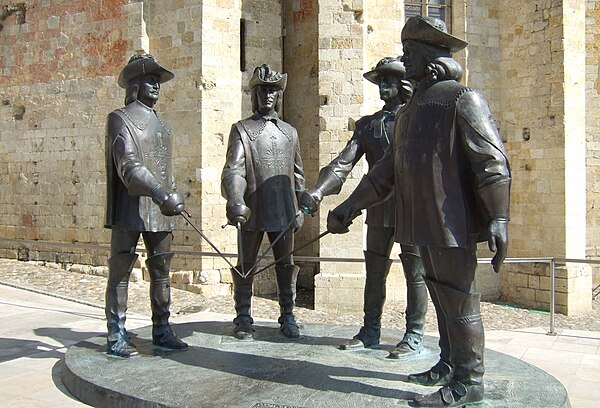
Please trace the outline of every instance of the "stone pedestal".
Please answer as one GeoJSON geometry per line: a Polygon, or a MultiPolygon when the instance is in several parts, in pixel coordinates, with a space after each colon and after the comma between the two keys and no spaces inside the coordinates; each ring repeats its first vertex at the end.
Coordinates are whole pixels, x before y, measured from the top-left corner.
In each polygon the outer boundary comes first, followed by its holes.
{"type": "MultiPolygon", "coordinates": [[[[151,346],[151,327],[145,327],[130,333],[140,352],[139,356],[127,359],[108,356],[105,352],[106,339],[102,336],[88,339],[71,347],[66,354],[62,374],[62,381],[70,392],[81,401],[96,407],[217,407],[240,408],[277,407],[298,408],[407,407],[414,395],[433,392],[435,388],[405,383],[408,374],[426,370],[438,361],[437,338],[425,337],[426,350],[418,357],[408,360],[390,360],[385,358],[402,334],[398,331],[384,331],[382,350],[342,351],[336,347],[355,333],[358,327],[312,324],[302,327],[302,338],[291,342],[280,335],[277,323],[256,323],[256,340],[249,342],[238,341],[231,336],[232,324],[228,322],[201,322],[174,325],[174,329],[191,347],[186,352],[165,352],[151,346]]],[[[570,407],[566,390],[556,379],[541,370],[522,361],[491,350],[486,350],[485,408],[514,407],[570,407]]]]}

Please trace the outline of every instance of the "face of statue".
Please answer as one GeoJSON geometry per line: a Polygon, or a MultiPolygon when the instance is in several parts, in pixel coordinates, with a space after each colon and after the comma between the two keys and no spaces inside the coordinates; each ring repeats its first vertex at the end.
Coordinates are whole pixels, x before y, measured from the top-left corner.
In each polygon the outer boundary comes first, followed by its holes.
{"type": "Polygon", "coordinates": [[[148,106],[153,107],[159,99],[160,89],[160,85],[159,78],[154,76],[147,76],[149,75],[140,77],[139,83],[138,100],[148,106]]]}
{"type": "Polygon", "coordinates": [[[258,85],[256,92],[258,107],[258,112],[264,115],[271,113],[275,110],[278,94],[279,88],[272,86],[262,85],[258,85]]]}
{"type": "Polygon", "coordinates": [[[426,78],[426,73],[427,61],[421,52],[418,43],[410,40],[403,42],[403,55],[401,59],[406,70],[406,79],[411,79],[418,82],[426,78]]]}
{"type": "Polygon", "coordinates": [[[400,92],[400,88],[401,80],[393,76],[385,75],[380,77],[379,82],[379,87],[380,99],[386,102],[390,101],[398,97],[400,92]]]}

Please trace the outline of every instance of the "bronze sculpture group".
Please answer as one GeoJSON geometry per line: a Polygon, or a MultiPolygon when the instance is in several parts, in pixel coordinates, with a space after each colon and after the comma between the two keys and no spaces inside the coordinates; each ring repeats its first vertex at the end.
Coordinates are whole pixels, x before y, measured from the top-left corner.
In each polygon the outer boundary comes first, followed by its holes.
{"type": "MultiPolygon", "coordinates": [[[[389,357],[396,359],[420,353],[428,291],[438,317],[440,359],[429,371],[408,375],[408,382],[429,386],[442,386],[434,393],[414,397],[415,406],[458,406],[483,401],[484,334],[475,282],[477,242],[487,241],[495,255],[491,263],[498,272],[506,255],[508,240],[510,173],[507,157],[485,99],[477,92],[460,84],[463,69],[451,55],[467,46],[466,42],[449,34],[442,20],[420,16],[408,19],[402,31],[403,57],[383,59],[364,77],[378,86],[384,109],[359,120],[348,144],[331,163],[321,169],[316,185],[306,191],[297,130],[279,117],[288,75],[273,71],[267,64],[257,67],[250,82],[253,115],[232,125],[221,182],[228,222],[238,229],[238,264],[232,270],[235,309],[234,336],[241,340],[252,340],[254,333],[251,305],[253,279],[259,248],[266,232],[274,256],[280,308],[279,327],[285,338],[298,339],[301,335],[294,314],[298,268],[293,261],[294,233],[302,224],[303,213],[314,214],[325,196],[338,193],[354,165],[365,155],[370,169],[348,198],[328,214],[327,227],[330,233],[344,233],[363,209],[367,209],[366,281],[364,291],[364,323],[357,335],[339,347],[346,350],[377,347],[380,341],[381,319],[393,241],[401,243],[401,259],[407,283],[406,331],[389,357]]],[[[154,111],[161,84],[173,78],[173,74],[159,65],[150,55],[134,56],[119,76],[119,85],[126,89],[126,106],[109,114],[107,125],[107,225],[112,231],[106,303],[108,326],[107,353],[125,358],[137,353],[125,330],[128,279],[137,257],[134,250],[141,234],[148,252],[154,344],[168,349],[185,350],[188,344],[177,338],[169,326],[169,275],[172,216],[184,212],[183,198],[176,190],[171,171],[172,138],[169,130],[154,111]]]]}

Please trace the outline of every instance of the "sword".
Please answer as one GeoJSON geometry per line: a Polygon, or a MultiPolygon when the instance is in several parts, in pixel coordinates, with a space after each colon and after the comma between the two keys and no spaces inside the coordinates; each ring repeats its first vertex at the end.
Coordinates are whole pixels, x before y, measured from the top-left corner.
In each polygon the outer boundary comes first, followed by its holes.
{"type": "Polygon", "coordinates": [[[251,273],[266,256],[268,253],[274,246],[291,227],[301,213],[299,210],[296,214],[284,229],[280,233],[270,244],[269,246],[260,256],[255,262],[254,264],[246,274],[246,276],[252,276],[251,273]]]}
{"type": "Polygon", "coordinates": [[[240,273],[243,278],[247,277],[247,275],[244,271],[244,266],[243,247],[242,230],[242,226],[240,222],[239,221],[236,225],[237,230],[237,234],[238,256],[238,265],[239,263],[241,269],[240,273]]]}
{"type": "Polygon", "coordinates": [[[204,233],[193,224],[190,218],[191,216],[186,210],[180,214],[191,227],[205,240],[230,267],[233,271],[234,269],[238,274],[244,278],[245,276],[235,267],[232,264],[225,256],[211,241],[204,233]]]}
{"type": "Polygon", "coordinates": [[[261,269],[252,271],[253,272],[246,275],[248,277],[256,275],[262,272],[275,265],[282,260],[288,257],[293,255],[297,252],[305,248],[315,242],[319,240],[331,232],[327,230],[317,236],[306,243],[282,256],[261,269]]]}

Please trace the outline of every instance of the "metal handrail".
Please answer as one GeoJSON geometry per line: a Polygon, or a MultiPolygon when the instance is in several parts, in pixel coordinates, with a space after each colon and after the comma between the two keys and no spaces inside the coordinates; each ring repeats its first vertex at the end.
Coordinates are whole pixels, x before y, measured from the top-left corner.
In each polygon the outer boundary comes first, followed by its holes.
{"type": "MultiPolygon", "coordinates": [[[[550,318],[550,327],[547,335],[557,335],[555,330],[556,300],[556,264],[576,263],[591,264],[600,264],[600,260],[567,258],[545,257],[539,257],[535,258],[506,258],[503,263],[546,263],[550,265],[551,271],[551,283],[550,318]]],[[[360,263],[364,262],[364,258],[319,257],[305,256],[295,256],[295,260],[307,262],[339,262],[360,263]]],[[[208,252],[182,251],[173,251],[181,254],[207,256],[217,256],[217,254],[208,252]]],[[[478,264],[490,264],[492,258],[478,258],[478,264]]],[[[226,256],[236,257],[238,254],[231,254],[227,253],[226,256]]],[[[400,262],[399,258],[392,261],[395,262],[400,262]]]]}
{"type": "MultiPolygon", "coordinates": [[[[535,258],[506,258],[503,263],[546,263],[550,265],[551,271],[551,290],[550,313],[550,327],[548,335],[558,335],[555,331],[555,311],[556,307],[555,303],[556,281],[556,264],[576,263],[591,264],[600,264],[600,260],[590,259],[562,258],[552,257],[539,257],[535,258]]],[[[105,250],[110,248],[106,245],[100,244],[78,243],[65,243],[0,237],[0,241],[27,244],[40,244],[58,247],[72,247],[105,250]]],[[[364,262],[364,258],[319,257],[298,255],[294,258],[299,261],[310,262],[337,262],[360,263],[364,262]]],[[[182,255],[190,255],[212,257],[220,257],[220,255],[214,252],[195,251],[174,249],[173,252],[182,255]]],[[[478,258],[478,264],[490,264],[492,258],[478,258]]],[[[237,253],[222,253],[224,256],[233,258],[237,257],[237,253]]],[[[393,259],[394,264],[401,261],[398,259],[393,259]]]]}

